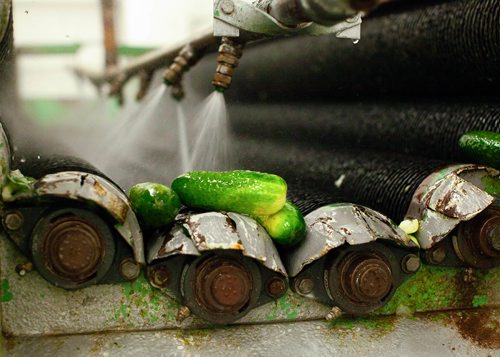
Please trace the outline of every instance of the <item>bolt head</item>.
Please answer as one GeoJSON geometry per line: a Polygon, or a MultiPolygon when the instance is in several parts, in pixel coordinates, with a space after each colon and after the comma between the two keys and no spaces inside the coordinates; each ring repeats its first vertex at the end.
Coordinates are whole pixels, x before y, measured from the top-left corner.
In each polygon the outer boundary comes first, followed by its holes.
{"type": "Polygon", "coordinates": [[[446,252],[444,248],[445,247],[436,247],[436,248],[432,250],[429,254],[429,257],[432,263],[442,263],[446,257],[446,252]]]}
{"type": "Polygon", "coordinates": [[[224,13],[228,15],[234,12],[235,8],[234,4],[232,0],[223,0],[221,3],[221,9],[224,13]]]}
{"type": "Polygon", "coordinates": [[[16,211],[12,212],[10,212],[5,216],[4,221],[5,227],[9,230],[14,231],[20,229],[24,221],[24,217],[23,216],[20,212],[16,211]]]}
{"type": "Polygon", "coordinates": [[[409,254],[403,259],[402,270],[408,273],[413,273],[417,271],[420,267],[420,261],[419,257],[413,254],[409,254]]]}
{"type": "Polygon", "coordinates": [[[286,285],[285,280],[279,277],[273,277],[268,283],[266,289],[267,293],[272,297],[278,297],[285,293],[286,289],[286,285]]]}
{"type": "Polygon", "coordinates": [[[296,285],[297,291],[301,294],[306,295],[312,292],[314,287],[314,282],[312,279],[308,278],[302,278],[304,279],[300,279],[296,285]]]}
{"type": "Polygon", "coordinates": [[[140,272],[140,266],[137,262],[130,258],[126,258],[121,262],[120,267],[120,273],[125,279],[129,280],[133,280],[137,278],[139,276],[140,272]]]}
{"type": "Polygon", "coordinates": [[[151,284],[155,287],[160,288],[164,288],[168,286],[170,275],[168,269],[164,266],[159,265],[161,266],[156,266],[150,269],[149,272],[149,279],[151,284]]]}

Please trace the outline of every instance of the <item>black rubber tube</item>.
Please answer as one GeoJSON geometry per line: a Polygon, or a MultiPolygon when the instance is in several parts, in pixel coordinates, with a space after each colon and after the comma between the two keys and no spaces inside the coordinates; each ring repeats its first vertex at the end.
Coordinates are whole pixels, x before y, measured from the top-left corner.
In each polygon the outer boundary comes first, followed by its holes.
{"type": "MultiPolygon", "coordinates": [[[[286,101],[310,99],[316,100],[360,97],[429,95],[433,96],[468,95],[499,95],[500,81],[500,12],[499,0],[457,0],[453,1],[419,1],[416,8],[410,8],[402,2],[391,7],[391,11],[365,20],[362,26],[361,41],[355,46],[348,40],[338,39],[332,35],[313,37],[294,37],[261,43],[246,48],[239,66],[235,71],[232,86],[227,92],[227,98],[232,101],[286,101]]],[[[210,80],[216,68],[215,56],[209,56],[191,70],[198,92],[207,93],[211,91],[210,80]]]]}
{"type": "Polygon", "coordinates": [[[436,171],[447,166],[446,162],[413,157],[403,155],[357,151],[353,152],[316,149],[310,146],[300,145],[287,145],[282,143],[238,137],[232,143],[236,159],[235,167],[268,172],[280,175],[289,182],[289,190],[294,193],[294,181],[298,180],[301,187],[307,187],[326,196],[325,201],[330,201],[329,197],[336,198],[340,201],[361,204],[376,210],[386,215],[395,221],[402,221],[409,206],[413,194],[419,185],[427,176],[436,171]]]}
{"type": "Polygon", "coordinates": [[[325,103],[264,104],[260,103],[246,104],[234,104],[228,106],[231,128],[235,133],[262,138],[266,138],[293,143],[299,141],[326,148],[358,148],[368,150],[391,151],[412,155],[458,161],[468,159],[459,151],[458,140],[463,133],[473,130],[484,130],[500,132],[500,104],[490,104],[461,101],[434,102],[422,101],[418,103],[410,102],[373,102],[369,103],[349,102],[333,104],[325,103]]]}

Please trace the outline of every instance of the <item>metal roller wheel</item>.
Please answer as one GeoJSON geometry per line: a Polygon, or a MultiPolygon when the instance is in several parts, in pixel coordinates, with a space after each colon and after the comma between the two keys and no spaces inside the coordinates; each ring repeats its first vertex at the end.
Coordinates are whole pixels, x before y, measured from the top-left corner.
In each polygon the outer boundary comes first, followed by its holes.
{"type": "Polygon", "coordinates": [[[82,288],[97,283],[109,270],[113,262],[115,251],[115,244],[112,231],[106,222],[96,214],[90,211],[78,208],[65,208],[52,211],[40,218],[33,230],[31,240],[31,252],[34,265],[44,278],[55,285],[67,289],[73,289],[82,288]]]}

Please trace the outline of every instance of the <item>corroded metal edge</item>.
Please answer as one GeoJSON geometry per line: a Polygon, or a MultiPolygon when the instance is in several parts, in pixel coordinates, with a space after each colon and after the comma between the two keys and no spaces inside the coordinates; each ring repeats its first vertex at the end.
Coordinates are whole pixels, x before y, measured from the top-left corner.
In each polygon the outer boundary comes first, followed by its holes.
{"type": "Polygon", "coordinates": [[[74,171],[68,171],[59,173],[46,175],[37,181],[34,188],[34,196],[42,196],[58,197],[75,200],[83,200],[92,202],[109,212],[119,223],[115,227],[119,233],[132,248],[137,262],[145,264],[142,232],[135,214],[129,204],[127,196],[111,182],[106,179],[96,175],[84,172],[74,171]]]}
{"type": "Polygon", "coordinates": [[[483,182],[484,177],[498,177],[500,172],[490,167],[478,165],[454,165],[445,168],[427,177],[416,190],[406,215],[406,219],[418,219],[420,227],[415,236],[423,249],[429,249],[447,236],[460,222],[470,220],[496,201],[494,197],[486,192],[483,182]]]}
{"type": "Polygon", "coordinates": [[[307,233],[304,243],[290,253],[287,269],[290,276],[294,277],[307,265],[321,258],[331,250],[346,243],[353,245],[363,244],[380,239],[387,240],[408,248],[417,248],[416,244],[411,240],[405,232],[394,224],[390,219],[375,211],[363,206],[343,203],[345,204],[335,204],[322,207],[308,214],[305,218],[307,233]]]}
{"type": "Polygon", "coordinates": [[[153,242],[148,253],[148,262],[178,254],[193,255],[199,255],[205,251],[221,249],[228,250],[240,250],[242,254],[258,261],[271,270],[287,276],[286,271],[272,240],[262,226],[250,217],[234,213],[207,212],[205,213],[189,215],[179,220],[166,236],[164,235],[156,238],[160,241],[153,242]]]}

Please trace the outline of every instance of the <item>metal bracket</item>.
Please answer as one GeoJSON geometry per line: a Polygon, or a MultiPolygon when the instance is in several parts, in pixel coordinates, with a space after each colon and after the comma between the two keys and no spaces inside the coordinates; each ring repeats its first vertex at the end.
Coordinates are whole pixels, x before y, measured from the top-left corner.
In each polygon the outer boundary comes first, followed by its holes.
{"type": "Polygon", "coordinates": [[[276,249],[271,239],[265,230],[255,220],[239,214],[231,213],[208,212],[204,213],[189,215],[178,220],[177,224],[167,234],[163,234],[154,239],[148,253],[148,263],[174,255],[180,254],[197,256],[206,251],[222,249],[227,250],[239,250],[242,254],[258,261],[265,267],[286,277],[287,273],[276,249]]]}
{"type": "Polygon", "coordinates": [[[89,201],[94,203],[108,212],[116,219],[118,223],[115,227],[118,232],[133,249],[135,259],[138,263],[145,264],[142,232],[135,214],[129,204],[127,196],[112,183],[102,177],[84,172],[74,171],[68,171],[59,173],[46,175],[35,183],[34,195],[40,197],[46,196],[53,197],[59,197],[68,199],[89,201]]]}
{"type": "Polygon", "coordinates": [[[433,174],[426,178],[415,192],[411,204],[405,217],[409,219],[418,219],[420,228],[415,235],[422,249],[429,249],[446,237],[461,222],[470,220],[488,207],[495,201],[495,197],[487,193],[482,182],[485,177],[498,177],[500,173],[492,168],[476,165],[453,165],[433,174]]]}
{"type": "Polygon", "coordinates": [[[379,239],[387,240],[406,248],[416,249],[417,245],[410,239],[408,235],[386,217],[375,211],[362,206],[351,204],[334,204],[322,207],[308,214],[305,219],[308,228],[306,238],[302,244],[289,255],[288,273],[292,277],[296,276],[305,266],[321,258],[331,250],[344,244],[357,245],[375,241],[379,239]]]}
{"type": "Polygon", "coordinates": [[[306,23],[296,27],[289,27],[282,24],[265,12],[251,4],[243,0],[214,0],[214,36],[240,37],[242,31],[263,36],[313,35],[334,34],[339,38],[346,38],[354,40],[360,40],[360,30],[362,21],[359,15],[345,21],[336,24],[332,26],[324,26],[312,22],[306,23]],[[231,3],[230,7],[227,3],[231,3]]]}

